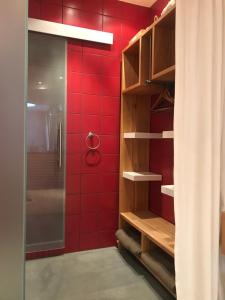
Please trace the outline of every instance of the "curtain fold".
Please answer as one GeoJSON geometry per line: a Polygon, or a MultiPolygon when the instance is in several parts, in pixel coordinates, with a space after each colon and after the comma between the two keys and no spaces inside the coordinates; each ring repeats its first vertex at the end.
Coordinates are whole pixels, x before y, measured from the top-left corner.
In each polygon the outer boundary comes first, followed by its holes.
{"type": "Polygon", "coordinates": [[[224,156],[221,150],[222,140],[224,89],[224,51],[223,47],[224,31],[224,0],[176,0],[176,86],[175,97],[174,134],[175,138],[174,151],[175,156],[174,167],[176,234],[175,259],[176,271],[176,283],[178,300],[210,300],[225,299],[223,292],[222,269],[222,258],[219,253],[220,215],[223,200],[221,187],[225,188],[225,171],[224,156]],[[219,268],[221,272],[219,277],[219,268]]]}

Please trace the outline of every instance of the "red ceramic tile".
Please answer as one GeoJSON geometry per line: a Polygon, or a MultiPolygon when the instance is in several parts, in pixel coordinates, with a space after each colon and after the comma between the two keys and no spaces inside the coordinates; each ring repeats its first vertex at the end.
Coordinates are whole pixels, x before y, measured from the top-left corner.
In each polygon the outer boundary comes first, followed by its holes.
{"type": "Polygon", "coordinates": [[[98,75],[83,75],[82,84],[82,92],[85,94],[90,94],[101,95],[102,93],[103,86],[102,77],[98,75]]]}
{"type": "Polygon", "coordinates": [[[121,43],[120,39],[117,39],[113,41],[113,45],[108,45],[85,41],[83,44],[83,52],[85,53],[89,53],[98,55],[113,56],[121,56],[121,43]]]}
{"type": "Polygon", "coordinates": [[[101,81],[103,83],[101,87],[101,94],[104,96],[108,96],[119,97],[120,95],[120,77],[104,76],[102,76],[101,81]]]}
{"type": "Polygon", "coordinates": [[[97,193],[101,191],[101,176],[98,174],[85,174],[81,175],[81,192],[84,193],[97,193]]]}
{"type": "Polygon", "coordinates": [[[77,154],[73,155],[67,155],[67,166],[66,171],[67,175],[70,174],[80,174],[81,170],[81,156],[80,154],[77,154]]]}
{"type": "Polygon", "coordinates": [[[102,30],[102,15],[93,13],[91,13],[75,9],[66,7],[64,7],[63,10],[63,23],[69,25],[75,26],[92,29],[97,30],[102,30]]]}
{"type": "Polygon", "coordinates": [[[117,230],[110,230],[106,231],[103,231],[99,233],[99,240],[100,246],[101,248],[108,247],[116,246],[117,245],[116,241],[115,232],[117,230]]]}
{"type": "MultiPolygon", "coordinates": [[[[173,148],[173,140],[166,140],[164,141],[151,141],[150,164],[151,170],[152,170],[163,175],[163,179],[162,183],[155,183],[150,185],[150,196],[149,205],[151,210],[155,213],[161,216],[171,222],[174,222],[174,215],[173,198],[167,196],[162,194],[160,189],[162,184],[173,184],[173,157],[174,153],[173,148]]],[[[152,114],[151,119],[151,129],[155,132],[161,132],[164,130],[173,130],[173,114],[170,112],[164,112],[157,116],[156,114],[152,114]]]]}
{"type": "Polygon", "coordinates": [[[159,0],[161,1],[156,1],[151,8],[154,12],[159,14],[160,16],[162,9],[163,11],[163,8],[167,5],[168,1],[166,0],[159,0]]]}
{"type": "Polygon", "coordinates": [[[30,260],[42,258],[48,257],[52,257],[62,255],[64,254],[65,250],[64,248],[60,248],[60,249],[49,250],[36,252],[32,252],[26,253],[26,260],[30,260]]]}
{"type": "Polygon", "coordinates": [[[29,0],[29,10],[28,14],[30,18],[33,18],[40,19],[40,15],[41,7],[40,0],[29,0]]]}
{"type": "Polygon", "coordinates": [[[152,114],[151,117],[151,122],[150,126],[154,133],[155,132],[161,132],[165,130],[173,130],[173,111],[165,111],[158,114],[152,114]]]}
{"type": "Polygon", "coordinates": [[[81,199],[80,195],[67,195],[66,198],[66,215],[69,215],[80,214],[81,210],[81,199]]]}
{"type": "Polygon", "coordinates": [[[80,175],[67,175],[66,180],[66,190],[67,194],[76,194],[80,193],[80,175]]]}
{"type": "Polygon", "coordinates": [[[67,101],[67,112],[69,113],[73,113],[74,115],[74,113],[78,114],[81,113],[81,101],[82,97],[81,94],[76,94],[68,92],[67,101]]]}
{"type": "Polygon", "coordinates": [[[99,233],[83,233],[80,237],[80,250],[89,250],[99,248],[100,243],[99,242],[99,233]]]}
{"type": "Polygon", "coordinates": [[[103,61],[104,57],[101,55],[90,54],[88,53],[84,53],[83,62],[84,60],[84,70],[83,68],[84,74],[102,74],[103,72],[103,61]]]}
{"type": "Polygon", "coordinates": [[[63,6],[62,5],[62,0],[41,0],[43,4],[55,4],[63,6]]]}
{"type": "Polygon", "coordinates": [[[118,193],[102,193],[104,194],[100,194],[99,199],[99,209],[102,211],[117,211],[118,209],[118,193]]]}
{"type": "MultiPolygon", "coordinates": [[[[140,8],[140,6],[128,3],[124,3],[124,9],[126,13],[125,13],[123,18],[126,19],[130,20],[137,22],[142,16],[142,12],[143,12],[140,8]]],[[[148,11],[148,9],[144,8],[144,10],[148,11]]],[[[149,11],[150,13],[150,10],[149,11]]]]}
{"type": "Polygon", "coordinates": [[[91,12],[96,12],[94,13],[102,14],[103,10],[103,0],[94,0],[96,1],[90,0],[85,0],[83,1],[84,7],[83,5],[84,10],[91,12]]]}
{"type": "Polygon", "coordinates": [[[81,150],[81,136],[78,134],[67,134],[67,156],[68,154],[72,154],[79,153],[81,150]]]}
{"type": "Polygon", "coordinates": [[[74,26],[83,27],[83,24],[82,19],[80,15],[82,12],[80,10],[68,7],[63,7],[63,23],[67,25],[70,25],[74,26]]]}
{"type": "Polygon", "coordinates": [[[82,214],[93,212],[95,212],[95,213],[99,210],[100,202],[100,194],[88,194],[86,195],[82,195],[81,198],[82,208],[81,206],[82,214]]]}
{"type": "Polygon", "coordinates": [[[100,111],[100,106],[101,100],[100,96],[96,95],[89,95],[87,94],[82,96],[82,113],[85,114],[92,114],[99,115],[100,111]]]}
{"type": "Polygon", "coordinates": [[[67,88],[70,93],[81,93],[82,89],[82,75],[78,73],[72,72],[68,72],[67,84],[67,88]]]}
{"type": "Polygon", "coordinates": [[[67,117],[67,133],[79,133],[81,129],[81,116],[78,114],[68,114],[67,117]]]}
{"type": "Polygon", "coordinates": [[[174,210],[174,201],[173,197],[170,197],[166,195],[162,195],[161,197],[162,201],[162,212],[161,216],[170,222],[175,223],[174,210]]]}
{"type": "Polygon", "coordinates": [[[107,16],[103,16],[103,31],[109,32],[114,34],[114,40],[116,40],[121,38],[122,28],[122,24],[120,20],[120,19],[115,18],[107,16]]]}
{"type": "Polygon", "coordinates": [[[101,64],[102,68],[102,74],[106,75],[115,76],[120,76],[120,69],[121,65],[120,62],[120,58],[117,56],[113,57],[102,56],[101,64]]]}
{"type": "Polygon", "coordinates": [[[101,166],[101,170],[104,172],[118,172],[119,170],[119,156],[117,155],[103,155],[102,158],[101,166]]]}
{"type": "Polygon", "coordinates": [[[83,9],[83,2],[85,1],[81,0],[63,0],[63,6],[77,9],[83,9]]]}
{"type": "Polygon", "coordinates": [[[104,134],[108,135],[113,134],[119,134],[119,118],[114,116],[103,116],[102,119],[101,132],[104,136],[104,134]]]}
{"type": "Polygon", "coordinates": [[[123,18],[124,16],[124,5],[121,1],[109,0],[103,0],[103,14],[109,16],[111,16],[119,18],[123,18]]]}
{"type": "Polygon", "coordinates": [[[42,1],[41,6],[41,19],[49,21],[58,23],[62,23],[62,6],[53,4],[45,4],[44,1],[42,1]]]}
{"type": "Polygon", "coordinates": [[[105,154],[118,154],[119,152],[119,137],[114,135],[104,135],[106,136],[101,136],[101,140],[102,152],[105,154]]]}
{"type": "Polygon", "coordinates": [[[90,131],[95,133],[98,134],[100,133],[100,116],[98,115],[83,115],[82,118],[82,133],[88,134],[90,131]]]}
{"type": "Polygon", "coordinates": [[[122,54],[121,55],[122,51],[122,40],[124,39],[120,38],[122,39],[114,39],[113,41],[113,45],[109,45],[107,49],[104,49],[104,52],[101,54],[108,56],[116,56],[120,57],[120,61],[121,60],[122,54]]]}
{"type": "Polygon", "coordinates": [[[86,212],[85,214],[81,214],[81,218],[80,227],[81,234],[84,233],[95,233],[97,231],[98,227],[98,217],[97,213],[90,213],[86,212]]]}
{"type": "Polygon", "coordinates": [[[80,220],[79,215],[68,215],[66,216],[65,225],[65,249],[66,247],[65,252],[70,252],[79,251],[79,246],[80,228],[80,220]]]}
{"type": "Polygon", "coordinates": [[[102,159],[102,155],[100,151],[98,150],[90,150],[86,149],[82,155],[81,158],[81,173],[95,173],[99,171],[100,169],[102,159]]]}
{"type": "Polygon", "coordinates": [[[106,97],[102,97],[102,114],[105,115],[110,115],[119,116],[120,112],[120,101],[119,97],[114,97],[104,96],[106,97]]]}
{"type": "Polygon", "coordinates": [[[118,212],[107,211],[103,210],[105,211],[100,211],[98,215],[98,227],[100,231],[105,230],[112,230],[117,228],[118,226],[119,216],[118,212]]]}
{"type": "Polygon", "coordinates": [[[128,45],[128,43],[135,34],[141,29],[136,23],[137,22],[135,22],[128,20],[123,20],[122,25],[122,35],[124,42],[125,40],[128,45]]]}
{"type": "Polygon", "coordinates": [[[101,192],[105,193],[112,192],[117,192],[118,190],[118,182],[119,174],[117,173],[104,173],[106,174],[102,174],[102,181],[101,192]]]}
{"type": "Polygon", "coordinates": [[[68,71],[71,72],[82,73],[83,71],[83,59],[82,52],[75,51],[70,49],[68,49],[68,71]]]}
{"type": "Polygon", "coordinates": [[[104,55],[105,50],[106,51],[109,51],[110,49],[110,45],[101,44],[93,42],[85,41],[84,40],[83,47],[83,52],[86,53],[94,54],[99,55],[104,55]]]}
{"type": "Polygon", "coordinates": [[[152,11],[151,9],[147,9],[143,7],[139,7],[139,9],[138,22],[140,23],[140,27],[143,28],[145,28],[149,26],[153,23],[152,15],[152,11]]]}
{"type": "Polygon", "coordinates": [[[83,41],[82,40],[68,39],[67,42],[68,47],[68,51],[72,51],[83,52],[83,48],[82,50],[83,45],[83,41]]]}

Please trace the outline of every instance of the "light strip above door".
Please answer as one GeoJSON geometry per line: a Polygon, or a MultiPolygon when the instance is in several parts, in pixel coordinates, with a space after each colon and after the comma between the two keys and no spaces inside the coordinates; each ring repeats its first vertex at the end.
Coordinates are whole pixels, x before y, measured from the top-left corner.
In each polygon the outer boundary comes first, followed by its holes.
{"type": "Polygon", "coordinates": [[[41,20],[37,19],[29,18],[28,21],[28,30],[31,31],[49,34],[54,35],[71,38],[89,41],[106,44],[112,45],[113,43],[113,33],[106,32],[93,30],[80,27],[72,26],[58,23],[41,20]]]}

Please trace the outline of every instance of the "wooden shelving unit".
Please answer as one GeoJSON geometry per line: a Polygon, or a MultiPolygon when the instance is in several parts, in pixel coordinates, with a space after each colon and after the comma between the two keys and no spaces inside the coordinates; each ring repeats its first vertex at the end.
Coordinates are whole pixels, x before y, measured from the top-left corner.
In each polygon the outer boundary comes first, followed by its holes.
{"type": "Polygon", "coordinates": [[[154,24],[153,29],[153,40],[152,61],[152,79],[159,81],[175,81],[175,9],[171,9],[167,14],[162,17],[154,24]]]}
{"type": "MultiPolygon", "coordinates": [[[[152,246],[157,251],[165,253],[168,257],[173,258],[174,254],[174,238],[175,226],[169,222],[149,211],[149,181],[153,186],[155,181],[159,182],[163,177],[159,174],[151,173],[149,169],[150,139],[164,139],[173,138],[173,132],[153,133],[149,132],[150,128],[151,95],[160,93],[165,87],[164,82],[174,81],[175,75],[175,9],[173,9],[150,26],[148,30],[134,42],[124,49],[122,56],[122,82],[121,105],[121,125],[120,148],[120,183],[119,194],[120,228],[125,232],[129,224],[129,230],[138,231],[141,236],[141,254],[138,258],[146,267],[146,258],[142,254],[147,254],[150,258],[152,246]]],[[[148,270],[175,296],[175,291],[170,289],[163,279],[150,267],[147,266],[148,270]]]]}

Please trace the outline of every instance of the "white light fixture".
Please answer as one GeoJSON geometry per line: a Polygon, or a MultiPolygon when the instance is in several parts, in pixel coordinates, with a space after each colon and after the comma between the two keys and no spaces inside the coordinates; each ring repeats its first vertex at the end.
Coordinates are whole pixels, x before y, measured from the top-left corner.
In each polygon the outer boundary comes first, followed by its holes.
{"type": "Polygon", "coordinates": [[[113,43],[113,33],[106,32],[89,29],[80,27],[51,22],[37,19],[29,18],[28,21],[28,27],[29,31],[39,32],[42,33],[54,35],[71,38],[89,41],[106,44],[112,45],[113,43]]]}

